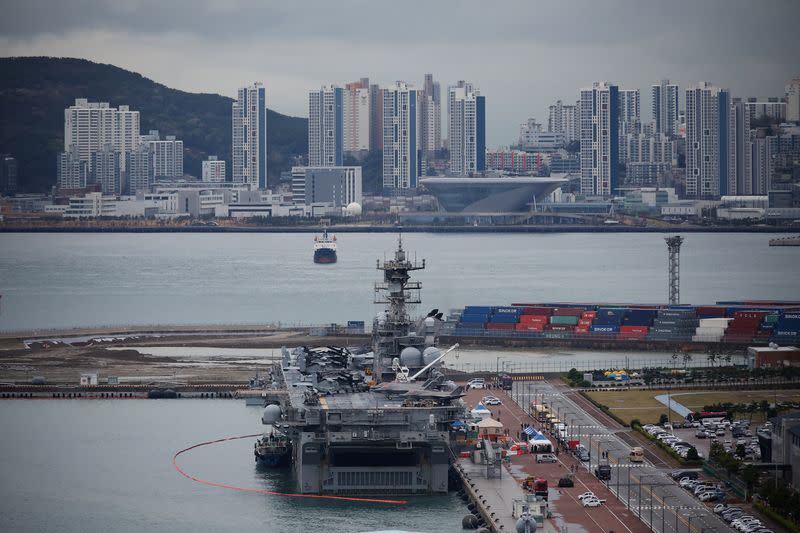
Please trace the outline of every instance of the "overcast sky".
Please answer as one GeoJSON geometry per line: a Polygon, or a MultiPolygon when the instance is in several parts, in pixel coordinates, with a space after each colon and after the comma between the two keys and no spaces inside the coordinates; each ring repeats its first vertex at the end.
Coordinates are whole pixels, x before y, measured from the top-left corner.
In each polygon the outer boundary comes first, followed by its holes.
{"type": "Polygon", "coordinates": [[[246,0],[4,0],[0,25],[0,54],[6,56],[43,55],[85,58],[133,70],[173,88],[234,96],[237,86],[260,80],[267,86],[269,108],[291,115],[307,116],[307,90],[328,83],[342,84],[365,76],[384,85],[400,79],[421,86],[424,73],[432,72],[443,88],[460,79],[472,81],[487,98],[487,145],[506,145],[516,140],[520,123],[530,116],[546,122],[546,106],[558,99],[574,102],[579,88],[597,80],[613,81],[623,88],[641,88],[644,119],[649,119],[649,86],[666,77],[683,87],[703,79],[731,89],[734,96],[783,96],[785,81],[800,75],[800,0],[569,0],[473,1],[469,0],[384,2],[369,0],[255,2],[246,0]]]}

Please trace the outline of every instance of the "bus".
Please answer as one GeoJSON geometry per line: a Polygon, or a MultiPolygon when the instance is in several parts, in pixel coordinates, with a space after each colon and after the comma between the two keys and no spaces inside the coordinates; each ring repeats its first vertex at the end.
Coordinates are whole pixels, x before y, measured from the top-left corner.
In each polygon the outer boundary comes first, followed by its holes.
{"type": "Polygon", "coordinates": [[[640,463],[644,461],[644,451],[642,447],[634,447],[631,451],[629,457],[630,462],[635,463],[640,463]]]}
{"type": "Polygon", "coordinates": [[[511,375],[507,374],[500,374],[498,378],[499,385],[501,389],[506,390],[512,390],[513,382],[511,375]]]}
{"type": "Polygon", "coordinates": [[[728,413],[724,411],[720,412],[704,411],[700,412],[691,412],[686,416],[686,420],[690,422],[699,422],[705,425],[709,425],[719,423],[728,418],[728,413]]]}

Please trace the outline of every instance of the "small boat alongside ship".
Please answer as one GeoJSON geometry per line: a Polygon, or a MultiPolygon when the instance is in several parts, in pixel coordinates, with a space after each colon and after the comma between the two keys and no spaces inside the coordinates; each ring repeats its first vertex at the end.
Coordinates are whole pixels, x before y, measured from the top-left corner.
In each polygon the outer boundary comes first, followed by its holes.
{"type": "Polygon", "coordinates": [[[258,465],[272,468],[289,466],[292,453],[292,446],[291,442],[287,436],[274,430],[269,433],[265,433],[254,445],[254,452],[255,460],[258,465]]]}
{"type": "Polygon", "coordinates": [[[337,245],[335,236],[329,237],[327,228],[324,228],[322,237],[315,237],[314,252],[313,261],[318,264],[331,264],[337,262],[337,245]]]}

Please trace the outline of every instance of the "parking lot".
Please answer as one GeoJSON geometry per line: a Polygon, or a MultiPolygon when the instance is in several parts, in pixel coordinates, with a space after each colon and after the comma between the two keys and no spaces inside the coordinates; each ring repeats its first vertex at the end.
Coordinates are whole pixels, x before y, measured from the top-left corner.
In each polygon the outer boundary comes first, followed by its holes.
{"type": "Polygon", "coordinates": [[[694,446],[703,459],[709,457],[711,443],[715,440],[721,443],[727,452],[734,453],[740,443],[745,447],[745,459],[751,461],[760,461],[760,451],[755,430],[755,424],[750,425],[747,421],[737,421],[732,425],[715,425],[708,427],[704,426],[700,428],[695,427],[687,428],[674,427],[672,433],[682,441],[694,446]],[[733,435],[736,429],[736,436],[733,435]]]}

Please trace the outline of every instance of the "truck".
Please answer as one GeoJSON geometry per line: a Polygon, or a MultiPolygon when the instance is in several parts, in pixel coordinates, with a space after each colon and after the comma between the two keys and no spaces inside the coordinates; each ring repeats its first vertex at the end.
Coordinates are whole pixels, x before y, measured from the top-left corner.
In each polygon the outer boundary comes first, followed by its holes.
{"type": "Polygon", "coordinates": [[[548,481],[543,478],[536,478],[529,475],[523,483],[523,489],[546,501],[548,500],[548,481]]]}
{"type": "Polygon", "coordinates": [[[611,480],[611,468],[609,464],[599,464],[595,471],[595,476],[600,480],[611,480]]]}

